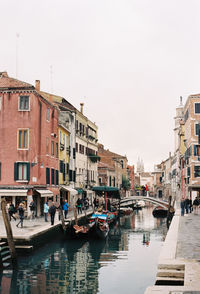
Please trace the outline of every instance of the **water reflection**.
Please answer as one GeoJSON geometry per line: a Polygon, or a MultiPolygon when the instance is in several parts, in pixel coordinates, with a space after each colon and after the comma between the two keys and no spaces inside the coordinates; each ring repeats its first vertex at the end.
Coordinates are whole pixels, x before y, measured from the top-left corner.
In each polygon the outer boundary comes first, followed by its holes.
{"type": "Polygon", "coordinates": [[[106,240],[102,241],[95,240],[88,242],[84,240],[58,240],[48,244],[30,256],[19,257],[19,269],[12,274],[8,272],[1,277],[1,294],[9,293],[13,294],[20,293],[26,294],[33,293],[79,293],[83,294],[108,293],[143,293],[146,286],[153,284],[155,275],[157,260],[157,253],[160,249],[161,243],[165,236],[167,230],[164,219],[154,219],[152,216],[152,209],[147,208],[128,216],[122,217],[119,222],[114,225],[110,232],[109,236],[106,240]]]}

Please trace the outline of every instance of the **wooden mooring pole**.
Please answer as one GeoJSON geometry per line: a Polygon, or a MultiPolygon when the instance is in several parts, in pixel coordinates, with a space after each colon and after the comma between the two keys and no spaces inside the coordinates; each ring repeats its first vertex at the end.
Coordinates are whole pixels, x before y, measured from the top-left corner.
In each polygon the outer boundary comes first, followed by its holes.
{"type": "Polygon", "coordinates": [[[6,207],[7,203],[5,199],[3,198],[1,201],[1,206],[2,214],[6,230],[7,236],[7,240],[11,256],[11,260],[12,262],[13,268],[16,268],[17,266],[17,257],[15,247],[12,231],[11,225],[10,222],[7,211],[6,212],[6,207]]]}

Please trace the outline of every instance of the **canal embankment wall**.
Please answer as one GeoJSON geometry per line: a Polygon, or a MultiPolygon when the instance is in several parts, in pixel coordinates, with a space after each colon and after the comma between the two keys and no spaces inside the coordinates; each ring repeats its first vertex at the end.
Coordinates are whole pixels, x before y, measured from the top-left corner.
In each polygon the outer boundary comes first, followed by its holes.
{"type": "MultiPolygon", "coordinates": [[[[23,228],[15,226],[19,220],[14,221],[14,220],[10,221],[11,225],[13,237],[16,247],[19,252],[22,251],[25,253],[29,253],[35,249],[36,249],[52,240],[54,240],[57,238],[63,237],[67,238],[63,230],[61,221],[59,218],[58,212],[55,217],[54,225],[51,225],[50,219],[47,223],[43,217],[39,218],[32,219],[24,219],[23,228]]],[[[0,237],[1,241],[7,241],[7,236],[5,227],[2,216],[0,216],[0,237]]],[[[83,213],[78,215],[77,218],[79,224],[83,224],[92,213],[91,209],[83,213]]],[[[72,211],[67,215],[68,216],[65,222],[66,227],[71,225],[75,223],[75,218],[72,211]]]]}
{"type": "Polygon", "coordinates": [[[170,226],[158,259],[157,274],[155,278],[155,285],[150,286],[146,289],[145,294],[168,294],[177,292],[180,293],[200,293],[200,244],[200,236],[198,229],[200,226],[200,215],[194,215],[194,213],[188,214],[181,216],[179,208],[177,209],[170,226]]]}

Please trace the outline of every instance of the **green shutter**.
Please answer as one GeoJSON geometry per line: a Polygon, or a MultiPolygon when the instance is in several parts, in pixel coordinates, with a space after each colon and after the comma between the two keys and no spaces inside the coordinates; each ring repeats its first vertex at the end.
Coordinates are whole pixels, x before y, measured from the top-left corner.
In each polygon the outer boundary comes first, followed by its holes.
{"type": "Polygon", "coordinates": [[[27,165],[27,180],[30,181],[30,162],[28,162],[27,165]]]}
{"type": "Polygon", "coordinates": [[[60,184],[59,183],[59,173],[57,169],[56,171],[56,185],[60,184]]]}
{"type": "Polygon", "coordinates": [[[46,184],[50,184],[50,169],[48,168],[46,168],[46,184]]]}
{"type": "Polygon", "coordinates": [[[14,165],[14,180],[17,181],[18,179],[18,163],[15,162],[14,165]]]}

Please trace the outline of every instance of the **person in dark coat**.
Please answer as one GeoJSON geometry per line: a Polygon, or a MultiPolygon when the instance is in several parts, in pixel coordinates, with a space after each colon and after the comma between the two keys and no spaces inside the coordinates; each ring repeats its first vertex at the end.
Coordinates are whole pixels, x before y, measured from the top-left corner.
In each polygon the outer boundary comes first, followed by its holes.
{"type": "Polygon", "coordinates": [[[54,222],[56,210],[57,209],[54,202],[52,202],[52,204],[49,209],[49,212],[51,220],[51,225],[54,225],[54,222]]]}
{"type": "Polygon", "coordinates": [[[13,203],[11,203],[9,207],[9,210],[8,211],[10,220],[10,222],[12,217],[16,222],[16,219],[14,215],[16,212],[16,210],[13,203]]]}
{"type": "Polygon", "coordinates": [[[185,201],[182,197],[180,205],[181,209],[181,216],[184,216],[185,206],[185,201]]]}
{"type": "Polygon", "coordinates": [[[19,224],[21,224],[21,228],[23,228],[24,213],[24,207],[23,203],[20,203],[18,209],[19,216],[20,220],[18,224],[16,225],[18,228],[19,224]]]}
{"type": "Polygon", "coordinates": [[[193,202],[194,214],[198,214],[199,201],[197,197],[196,197],[193,202]]]}
{"type": "Polygon", "coordinates": [[[186,198],[185,201],[185,209],[187,215],[189,211],[189,203],[190,203],[188,198],[186,198]]]}
{"type": "Polygon", "coordinates": [[[78,211],[78,215],[80,211],[81,214],[82,212],[82,202],[80,198],[79,197],[76,203],[76,204],[78,211]]]}

